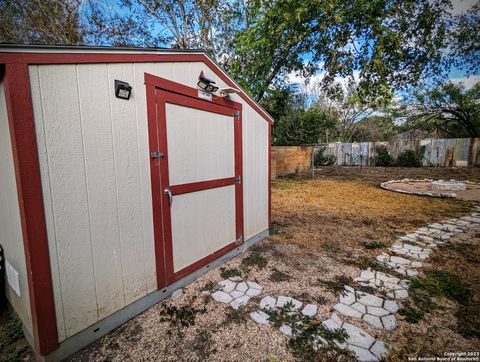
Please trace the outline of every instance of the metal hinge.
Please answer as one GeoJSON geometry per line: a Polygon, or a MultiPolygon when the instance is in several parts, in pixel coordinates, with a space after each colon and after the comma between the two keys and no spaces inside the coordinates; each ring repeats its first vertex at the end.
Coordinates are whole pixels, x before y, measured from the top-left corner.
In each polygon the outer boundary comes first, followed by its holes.
{"type": "Polygon", "coordinates": [[[240,119],[240,113],[241,112],[237,111],[233,113],[233,117],[238,120],[240,119]]]}
{"type": "Polygon", "coordinates": [[[236,240],[235,241],[235,245],[238,245],[236,246],[243,244],[243,235],[239,235],[241,236],[236,240]]]}
{"type": "Polygon", "coordinates": [[[235,183],[237,184],[241,184],[241,176],[239,176],[235,178],[235,183]]]}
{"type": "Polygon", "coordinates": [[[164,158],[164,154],[163,152],[159,152],[155,151],[156,152],[151,152],[151,158],[154,159],[160,158],[164,158]]]}

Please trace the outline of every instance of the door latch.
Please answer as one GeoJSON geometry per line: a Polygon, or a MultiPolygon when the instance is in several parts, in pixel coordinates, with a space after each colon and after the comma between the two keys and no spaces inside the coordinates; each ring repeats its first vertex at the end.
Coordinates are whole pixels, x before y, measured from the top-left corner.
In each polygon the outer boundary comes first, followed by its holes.
{"type": "Polygon", "coordinates": [[[156,152],[151,152],[151,158],[154,159],[160,158],[164,158],[165,156],[163,152],[159,152],[155,151],[156,152]]]}
{"type": "Polygon", "coordinates": [[[173,195],[170,189],[165,189],[164,192],[164,194],[168,196],[169,204],[170,208],[172,206],[173,202],[173,195]]]}

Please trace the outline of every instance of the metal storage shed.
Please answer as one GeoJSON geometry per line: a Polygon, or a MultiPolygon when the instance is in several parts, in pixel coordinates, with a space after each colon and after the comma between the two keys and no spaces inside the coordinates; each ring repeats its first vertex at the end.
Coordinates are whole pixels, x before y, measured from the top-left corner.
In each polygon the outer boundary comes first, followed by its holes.
{"type": "Polygon", "coordinates": [[[68,47],[4,47],[0,49],[0,243],[4,249],[8,282],[6,289],[8,299],[22,320],[27,336],[38,354],[54,360],[65,357],[168,296],[173,291],[268,235],[270,223],[270,135],[272,120],[230,77],[202,51],[191,51],[68,47]],[[238,93],[225,98],[203,92],[197,88],[198,76],[202,71],[220,87],[241,89],[238,93]],[[131,88],[130,99],[116,98],[115,80],[127,83],[131,88]]]}

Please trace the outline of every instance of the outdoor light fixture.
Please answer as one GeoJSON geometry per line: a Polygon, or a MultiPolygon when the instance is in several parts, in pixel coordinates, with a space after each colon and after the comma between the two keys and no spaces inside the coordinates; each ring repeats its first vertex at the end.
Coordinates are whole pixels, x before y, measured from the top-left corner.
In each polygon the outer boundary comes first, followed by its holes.
{"type": "Polygon", "coordinates": [[[241,92],[237,89],[228,87],[229,88],[221,88],[220,91],[220,97],[226,98],[230,98],[230,94],[237,94],[241,92]]]}
{"type": "Polygon", "coordinates": [[[122,81],[116,80],[115,81],[115,96],[118,98],[122,99],[129,100],[131,93],[132,87],[127,83],[122,81]]]}
{"type": "Polygon", "coordinates": [[[203,71],[201,71],[201,72],[198,79],[199,79],[197,86],[203,90],[210,93],[214,93],[214,92],[218,91],[219,88],[211,84],[215,84],[215,81],[205,77],[203,71]]]}

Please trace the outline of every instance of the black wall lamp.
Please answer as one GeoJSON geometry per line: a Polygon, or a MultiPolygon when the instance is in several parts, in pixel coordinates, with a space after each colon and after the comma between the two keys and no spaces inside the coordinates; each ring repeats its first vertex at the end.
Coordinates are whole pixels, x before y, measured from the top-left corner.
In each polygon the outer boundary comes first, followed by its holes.
{"type": "Polygon", "coordinates": [[[197,86],[203,90],[210,93],[214,93],[214,92],[218,91],[219,87],[212,85],[215,84],[215,81],[205,77],[203,72],[202,70],[199,76],[197,86]]]}
{"type": "Polygon", "coordinates": [[[119,81],[120,80],[115,80],[115,96],[118,98],[122,99],[129,100],[131,94],[132,88],[127,82],[119,81]]]}

